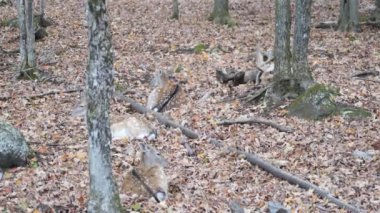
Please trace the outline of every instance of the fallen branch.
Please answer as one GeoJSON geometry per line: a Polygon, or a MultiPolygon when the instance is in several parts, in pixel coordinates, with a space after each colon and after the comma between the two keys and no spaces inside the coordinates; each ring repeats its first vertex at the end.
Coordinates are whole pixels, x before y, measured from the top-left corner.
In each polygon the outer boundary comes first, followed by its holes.
{"type": "Polygon", "coordinates": [[[361,78],[369,76],[378,76],[380,73],[377,71],[364,71],[356,73],[351,76],[351,77],[355,78],[353,77],[361,78]]]}
{"type": "MultiPolygon", "coordinates": [[[[64,93],[71,93],[83,91],[83,89],[81,88],[77,89],[72,89],[61,91],[63,90],[54,90],[38,94],[23,96],[21,96],[21,98],[25,98],[30,99],[40,98],[45,96],[57,94],[64,93]]],[[[0,100],[8,100],[13,98],[17,98],[19,97],[7,96],[2,96],[1,98],[0,96],[0,100]]]]}
{"type": "Polygon", "coordinates": [[[253,154],[245,152],[239,151],[239,153],[244,154],[248,162],[249,162],[253,165],[256,165],[262,169],[270,173],[274,176],[281,179],[285,180],[292,184],[297,185],[302,188],[308,190],[312,189],[315,193],[321,197],[326,199],[342,208],[344,208],[353,212],[363,212],[363,210],[361,210],[349,204],[347,204],[340,200],[336,198],[328,192],[321,189],[317,186],[309,182],[304,180],[276,167],[258,157],[253,154]]]}
{"type": "MultiPolygon", "coordinates": [[[[309,182],[295,176],[281,169],[276,167],[252,153],[243,152],[238,149],[230,147],[227,147],[228,150],[239,153],[244,155],[249,163],[253,165],[256,165],[260,168],[268,172],[274,176],[281,179],[285,180],[292,184],[297,185],[307,190],[311,189],[315,191],[317,195],[328,200],[341,208],[344,208],[353,212],[363,212],[363,211],[334,197],[328,192],[321,189],[317,186],[309,182]]],[[[200,136],[195,132],[171,120],[170,120],[160,113],[155,112],[146,108],[142,105],[136,102],[132,99],[123,95],[119,100],[124,100],[131,104],[131,107],[138,112],[144,114],[148,112],[154,115],[155,117],[161,124],[168,125],[175,128],[180,128],[183,134],[191,138],[199,138],[200,136]]],[[[218,140],[210,138],[210,142],[215,145],[219,147],[223,147],[223,143],[218,140]]]]}
{"type": "Polygon", "coordinates": [[[121,100],[128,101],[126,102],[130,103],[132,108],[138,112],[142,114],[150,113],[151,114],[155,116],[155,117],[161,124],[170,126],[174,128],[179,128],[184,135],[192,139],[196,139],[199,138],[199,135],[195,132],[194,131],[175,122],[167,118],[162,114],[148,109],[142,105],[136,102],[132,99],[128,97],[124,96],[120,96],[122,97],[117,97],[121,100]]]}
{"type": "Polygon", "coordinates": [[[11,50],[7,50],[3,49],[0,45],[0,51],[6,54],[14,54],[19,53],[19,49],[11,50]]]}
{"type": "Polygon", "coordinates": [[[361,78],[356,79],[358,80],[362,80],[371,82],[380,83],[380,80],[373,79],[361,78]]]}
{"type": "Polygon", "coordinates": [[[327,22],[322,22],[316,25],[315,28],[326,29],[335,29],[337,26],[337,22],[333,21],[325,21],[327,22]]]}
{"type": "Polygon", "coordinates": [[[217,122],[217,125],[225,125],[238,124],[255,123],[264,124],[272,127],[280,131],[281,132],[289,132],[287,133],[293,132],[292,128],[280,125],[272,121],[262,118],[239,118],[241,119],[229,120],[223,120],[219,122],[217,122]]]}

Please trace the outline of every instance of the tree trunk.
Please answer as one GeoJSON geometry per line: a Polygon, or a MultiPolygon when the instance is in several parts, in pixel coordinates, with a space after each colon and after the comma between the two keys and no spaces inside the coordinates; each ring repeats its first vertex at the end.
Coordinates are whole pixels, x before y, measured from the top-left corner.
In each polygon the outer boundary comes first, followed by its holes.
{"type": "Polygon", "coordinates": [[[268,107],[271,107],[278,104],[281,101],[282,97],[286,91],[286,85],[282,85],[283,83],[287,84],[289,82],[283,82],[291,78],[291,63],[290,40],[291,18],[290,4],[290,0],[276,0],[275,5],[275,12],[276,16],[275,25],[275,41],[274,50],[275,64],[273,82],[272,86],[268,90],[266,94],[266,99],[265,101],[268,107]]]}
{"type": "Polygon", "coordinates": [[[25,1],[23,0],[18,0],[17,3],[18,12],[18,16],[20,35],[20,62],[21,62],[19,70],[21,74],[22,69],[23,70],[27,60],[26,51],[27,53],[26,46],[26,40],[27,36],[26,32],[25,15],[25,1]]]}
{"type": "Polygon", "coordinates": [[[236,25],[235,21],[230,17],[228,4],[229,4],[228,0],[214,0],[214,6],[213,11],[210,16],[209,19],[211,21],[218,24],[227,25],[231,27],[235,25],[236,25]]]}
{"type": "Polygon", "coordinates": [[[290,0],[276,0],[275,12],[276,14],[275,42],[274,50],[275,58],[275,73],[271,87],[268,90],[266,94],[266,102],[269,108],[276,105],[284,98],[289,97],[296,97],[307,89],[313,82],[307,59],[307,54],[310,26],[310,16],[311,0],[296,0],[296,22],[293,45],[293,58],[290,51],[290,39],[291,19],[290,0]]]}
{"type": "Polygon", "coordinates": [[[347,32],[350,31],[361,32],[360,28],[358,14],[358,0],[340,0],[340,12],[339,16],[337,29],[341,31],[347,32]]]}
{"type": "Polygon", "coordinates": [[[171,19],[177,19],[178,21],[179,17],[179,4],[178,0],[173,0],[173,13],[171,17],[171,19]]]}
{"type": "Polygon", "coordinates": [[[375,0],[376,9],[375,10],[371,16],[370,20],[373,22],[375,22],[377,26],[380,26],[380,0],[375,0]]]}
{"type": "Polygon", "coordinates": [[[42,23],[43,19],[44,19],[45,11],[45,0],[40,0],[40,12],[41,18],[40,22],[42,23]]]}
{"type": "Polygon", "coordinates": [[[33,0],[18,0],[18,11],[20,31],[20,66],[18,76],[19,79],[34,79],[38,78],[38,71],[36,67],[35,44],[35,35],[33,23],[33,0]]]}
{"type": "Polygon", "coordinates": [[[113,57],[111,39],[107,14],[105,0],[88,0],[89,42],[89,58],[87,74],[86,96],[87,102],[87,125],[89,136],[89,163],[90,185],[90,192],[88,204],[88,212],[108,212],[113,213],[122,211],[117,187],[112,176],[111,153],[110,154],[111,137],[109,116],[110,100],[112,95],[113,81],[113,57]]]}
{"type": "Polygon", "coordinates": [[[308,53],[308,45],[310,33],[311,12],[311,8],[312,0],[296,0],[296,7],[295,26],[295,30],[293,42],[293,60],[292,62],[293,74],[300,83],[301,89],[305,90],[309,87],[313,80],[309,67],[308,60],[307,61],[308,53]]]}
{"type": "Polygon", "coordinates": [[[28,64],[31,68],[35,68],[36,67],[35,50],[35,35],[33,23],[33,0],[26,0],[25,8],[26,14],[26,24],[27,44],[27,60],[28,64]]]}

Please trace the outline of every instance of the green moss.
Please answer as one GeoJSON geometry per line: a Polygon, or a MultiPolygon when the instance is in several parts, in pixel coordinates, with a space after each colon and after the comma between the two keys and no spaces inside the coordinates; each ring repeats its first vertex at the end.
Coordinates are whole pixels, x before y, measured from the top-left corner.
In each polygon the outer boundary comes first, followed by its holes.
{"type": "Polygon", "coordinates": [[[134,211],[140,212],[142,209],[142,205],[139,203],[134,203],[133,205],[132,203],[131,210],[134,211]]]}
{"type": "Polygon", "coordinates": [[[183,71],[184,69],[183,65],[181,64],[179,64],[175,69],[175,73],[179,73],[183,71]]]}
{"type": "Polygon", "coordinates": [[[350,42],[352,42],[356,40],[356,37],[353,35],[349,35],[348,39],[349,39],[350,42]]]}
{"type": "Polygon", "coordinates": [[[120,83],[119,82],[115,82],[115,91],[119,92],[123,92],[125,90],[124,86],[120,83]]]}
{"type": "Polygon", "coordinates": [[[318,120],[324,118],[337,112],[337,107],[333,99],[334,96],[339,95],[338,91],[321,84],[316,84],[311,87],[302,94],[288,107],[289,113],[291,115],[299,117],[306,119],[314,120],[318,120]]]}
{"type": "Polygon", "coordinates": [[[20,71],[18,76],[17,77],[18,80],[39,80],[41,76],[40,73],[40,72],[36,67],[32,67],[25,64],[22,67],[21,71],[20,71]]]}
{"type": "Polygon", "coordinates": [[[194,48],[194,53],[199,54],[205,50],[206,49],[206,45],[202,43],[197,44],[194,48]]]}
{"type": "Polygon", "coordinates": [[[18,19],[16,18],[10,18],[12,19],[8,19],[2,20],[0,22],[0,26],[7,27],[5,26],[12,27],[18,27],[18,19]]]}
{"type": "Polygon", "coordinates": [[[320,84],[316,84],[308,89],[305,93],[301,95],[288,107],[289,113],[291,115],[306,119],[313,120],[319,120],[332,115],[340,115],[347,119],[361,119],[370,117],[372,115],[369,111],[362,108],[354,107],[335,102],[334,97],[340,95],[338,91],[327,86],[320,84]]]}
{"type": "Polygon", "coordinates": [[[350,120],[355,120],[364,119],[372,116],[371,112],[363,108],[350,106],[340,105],[339,108],[339,114],[344,118],[350,120]]]}

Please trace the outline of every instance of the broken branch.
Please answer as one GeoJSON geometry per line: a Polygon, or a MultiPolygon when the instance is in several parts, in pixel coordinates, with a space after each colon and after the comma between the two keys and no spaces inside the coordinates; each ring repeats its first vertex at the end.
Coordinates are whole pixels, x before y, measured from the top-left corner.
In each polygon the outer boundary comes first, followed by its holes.
{"type": "Polygon", "coordinates": [[[162,114],[148,109],[142,105],[130,98],[125,96],[118,97],[120,98],[118,99],[126,101],[130,104],[133,109],[142,114],[150,113],[150,114],[154,115],[154,116],[161,124],[170,126],[174,128],[179,128],[184,135],[192,139],[196,139],[199,138],[199,135],[195,132],[194,131],[175,122],[167,118],[162,114]]]}
{"type": "Polygon", "coordinates": [[[356,77],[361,78],[366,77],[371,75],[374,76],[378,76],[380,73],[377,71],[361,71],[363,72],[359,72],[352,75],[352,77],[356,77]]]}
{"type": "Polygon", "coordinates": [[[217,123],[219,125],[225,125],[238,124],[255,123],[264,124],[272,127],[280,131],[281,132],[286,132],[288,133],[293,132],[292,128],[280,125],[272,121],[262,118],[239,118],[241,119],[229,120],[223,120],[217,123]]]}

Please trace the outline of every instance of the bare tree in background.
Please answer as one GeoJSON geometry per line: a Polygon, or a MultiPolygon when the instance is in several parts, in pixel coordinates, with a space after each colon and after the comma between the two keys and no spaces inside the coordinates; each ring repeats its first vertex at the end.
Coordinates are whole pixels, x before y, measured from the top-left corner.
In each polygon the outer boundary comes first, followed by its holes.
{"type": "Polygon", "coordinates": [[[89,160],[90,188],[90,192],[88,204],[88,212],[102,212],[117,213],[122,212],[117,186],[112,175],[111,152],[110,148],[111,142],[111,137],[109,113],[110,104],[113,88],[113,58],[111,38],[105,0],[88,0],[87,5],[88,10],[87,15],[89,34],[89,58],[87,72],[86,97],[87,107],[87,125],[89,136],[89,148],[88,152],[89,160]]]}

